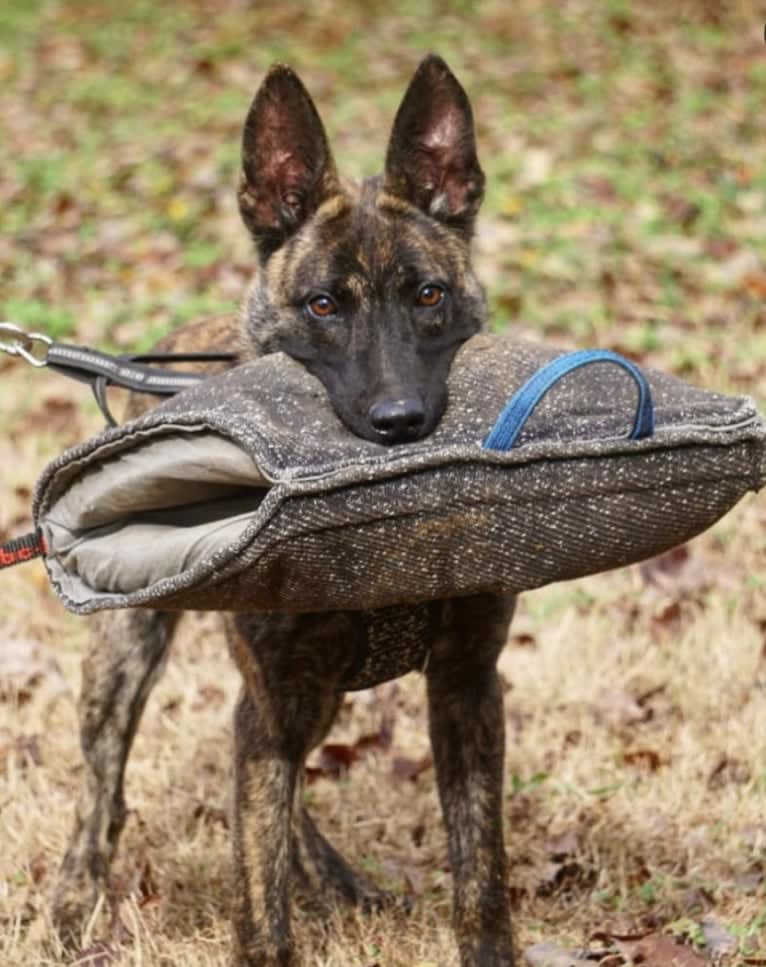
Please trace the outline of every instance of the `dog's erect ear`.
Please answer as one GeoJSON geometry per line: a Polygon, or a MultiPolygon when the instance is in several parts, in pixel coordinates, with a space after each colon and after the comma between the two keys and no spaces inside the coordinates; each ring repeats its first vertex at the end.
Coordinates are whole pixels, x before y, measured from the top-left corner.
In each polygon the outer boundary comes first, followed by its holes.
{"type": "Polygon", "coordinates": [[[407,200],[435,218],[470,234],[474,217],[480,206],[484,189],[484,176],[477,157],[472,110],[467,95],[444,61],[436,55],[429,55],[420,64],[406,92],[395,119],[385,163],[384,184],[387,192],[407,200]]]}
{"type": "Polygon", "coordinates": [[[267,257],[291,234],[296,231],[324,200],[339,190],[337,174],[323,125],[311,98],[296,74],[286,65],[276,65],[269,71],[253,101],[244,126],[242,149],[242,170],[238,196],[241,216],[254,238],[263,257],[267,257]]]}

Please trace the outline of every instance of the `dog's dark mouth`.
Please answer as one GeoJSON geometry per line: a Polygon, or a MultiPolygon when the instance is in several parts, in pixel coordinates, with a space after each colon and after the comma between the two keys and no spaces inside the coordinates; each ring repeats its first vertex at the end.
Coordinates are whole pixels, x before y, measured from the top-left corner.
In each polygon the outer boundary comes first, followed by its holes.
{"type": "Polygon", "coordinates": [[[416,442],[418,440],[428,435],[428,433],[415,430],[396,433],[383,433],[379,432],[374,436],[374,441],[386,445],[392,445],[416,442]]]}
{"type": "Polygon", "coordinates": [[[376,430],[368,424],[353,422],[344,419],[343,421],[349,430],[362,439],[387,446],[391,446],[417,442],[422,439],[428,437],[435,427],[435,422],[418,428],[406,428],[388,431],[376,430]]]}

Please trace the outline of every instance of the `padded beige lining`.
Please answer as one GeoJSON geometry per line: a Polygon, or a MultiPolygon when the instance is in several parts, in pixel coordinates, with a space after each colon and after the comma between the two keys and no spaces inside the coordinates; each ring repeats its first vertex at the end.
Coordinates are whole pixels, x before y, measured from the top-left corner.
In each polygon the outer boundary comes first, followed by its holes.
{"type": "Polygon", "coordinates": [[[101,463],[78,479],[51,507],[44,524],[50,554],[67,573],[77,575],[86,585],[108,592],[127,593],[180,573],[237,539],[268,492],[270,486],[249,455],[237,445],[211,432],[178,432],[158,438],[101,463]]]}

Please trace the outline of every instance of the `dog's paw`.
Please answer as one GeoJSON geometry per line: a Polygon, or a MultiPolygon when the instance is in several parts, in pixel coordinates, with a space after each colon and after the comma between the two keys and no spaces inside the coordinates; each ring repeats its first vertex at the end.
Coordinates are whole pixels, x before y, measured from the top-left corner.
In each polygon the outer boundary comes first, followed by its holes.
{"type": "Polygon", "coordinates": [[[100,892],[91,880],[61,878],[55,887],[50,900],[50,909],[51,921],[59,943],[67,950],[75,949],[81,942],[84,929],[98,902],[100,892]]]}

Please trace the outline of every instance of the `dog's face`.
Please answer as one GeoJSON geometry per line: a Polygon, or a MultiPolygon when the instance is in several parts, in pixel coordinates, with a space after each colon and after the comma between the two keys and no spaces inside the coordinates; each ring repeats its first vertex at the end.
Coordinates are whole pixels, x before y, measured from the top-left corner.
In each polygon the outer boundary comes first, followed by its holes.
{"type": "Polygon", "coordinates": [[[239,194],[241,214],[256,243],[260,262],[245,305],[247,335],[258,353],[285,351],[321,380],[340,419],[359,436],[386,444],[416,440],[433,431],[447,404],[446,378],[458,346],[481,328],[485,318],[484,293],[470,266],[469,247],[474,218],[483,196],[484,179],[476,154],[471,108],[463,89],[441,59],[431,56],[422,62],[406,93],[394,122],[383,174],[355,186],[339,180],[319,115],[300,81],[289,68],[277,66],[266,76],[249,112],[243,136],[243,170],[239,194]]]}

